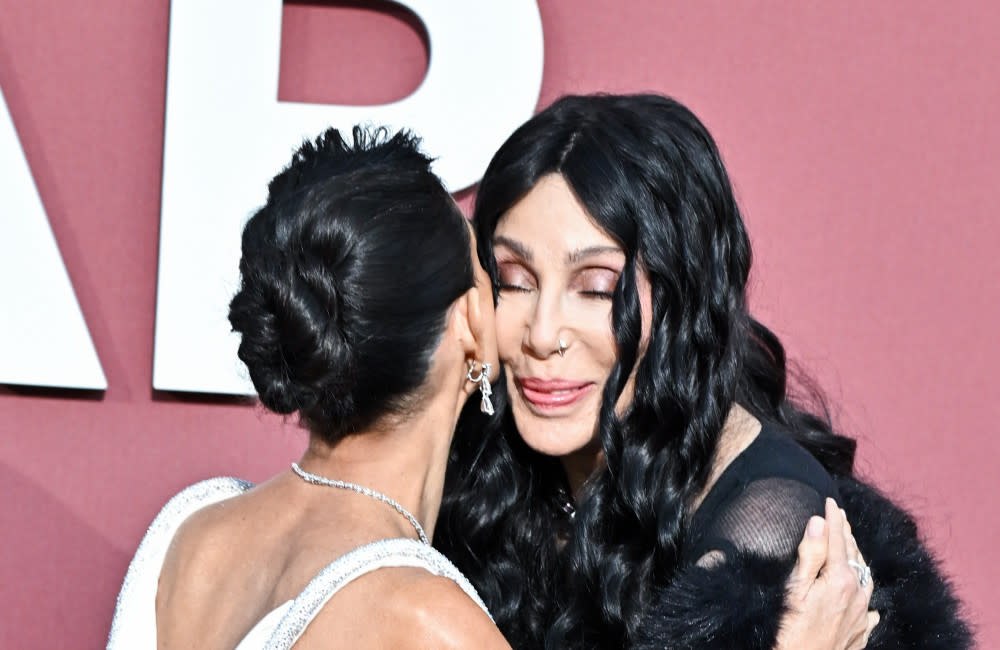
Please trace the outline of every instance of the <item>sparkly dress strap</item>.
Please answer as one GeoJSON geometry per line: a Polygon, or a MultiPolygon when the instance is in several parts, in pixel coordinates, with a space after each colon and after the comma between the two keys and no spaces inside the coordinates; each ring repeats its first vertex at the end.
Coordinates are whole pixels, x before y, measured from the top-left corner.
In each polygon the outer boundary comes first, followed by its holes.
{"type": "Polygon", "coordinates": [[[386,567],[413,567],[422,568],[436,575],[452,579],[489,616],[487,608],[472,585],[458,569],[439,552],[428,545],[411,539],[400,538],[377,541],[358,548],[339,558],[322,570],[299,595],[277,625],[266,646],[266,650],[289,650],[333,595],[351,581],[369,572],[386,567]]]}
{"type": "Polygon", "coordinates": [[[156,647],[155,599],[162,565],[169,546],[178,528],[191,514],[208,505],[239,495],[253,487],[252,483],[235,478],[221,477],[206,480],[186,488],[175,496],[165,505],[149,527],[130,564],[119,593],[107,645],[107,650],[130,650],[156,647]]]}

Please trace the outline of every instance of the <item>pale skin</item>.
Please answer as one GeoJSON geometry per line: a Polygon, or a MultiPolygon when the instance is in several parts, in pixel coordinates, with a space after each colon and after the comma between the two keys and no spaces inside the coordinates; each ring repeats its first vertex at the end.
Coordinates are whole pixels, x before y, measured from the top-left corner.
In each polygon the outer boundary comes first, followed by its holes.
{"type": "MultiPolygon", "coordinates": [[[[596,433],[602,390],[617,356],[610,315],[612,293],[627,260],[617,242],[595,224],[564,179],[556,173],[543,178],[499,220],[493,237],[501,290],[497,308],[498,352],[505,367],[513,415],[522,439],[535,450],[560,459],[574,495],[603,461],[596,433]]],[[[834,649],[863,648],[879,616],[866,610],[872,587],[862,588],[848,559],[863,562],[842,512],[830,501],[825,520],[815,517],[803,539],[790,586],[790,613],[783,619],[779,648],[834,649]]],[[[737,404],[733,404],[724,425],[705,491],[691,504],[692,512],[723,471],[758,435],[762,424],[737,404]]],[[[651,293],[648,279],[640,269],[637,284],[642,315],[641,354],[647,344],[651,327],[651,293]]],[[[617,405],[619,412],[627,408],[635,389],[632,373],[617,405]]],[[[709,566],[720,558],[706,556],[701,563],[709,566]]]]}
{"type": "MultiPolygon", "coordinates": [[[[389,538],[417,538],[413,525],[387,505],[352,492],[309,484],[288,470],[244,494],[198,511],[184,523],[171,544],[161,573],[156,600],[157,644],[160,649],[232,649],[265,614],[296,596],[318,572],[336,558],[366,543],[389,538]]],[[[448,450],[460,410],[476,387],[464,377],[470,360],[491,362],[497,375],[493,303],[489,279],[476,262],[476,285],[450,307],[445,331],[420,395],[421,409],[402,418],[385,417],[376,426],[331,445],[313,435],[299,463],[308,472],[357,483],[391,496],[418,519],[428,536],[432,536],[442,494],[448,450]]],[[[302,650],[329,648],[510,648],[490,619],[453,581],[416,568],[382,568],[354,580],[330,600],[294,646],[302,650]]]]}

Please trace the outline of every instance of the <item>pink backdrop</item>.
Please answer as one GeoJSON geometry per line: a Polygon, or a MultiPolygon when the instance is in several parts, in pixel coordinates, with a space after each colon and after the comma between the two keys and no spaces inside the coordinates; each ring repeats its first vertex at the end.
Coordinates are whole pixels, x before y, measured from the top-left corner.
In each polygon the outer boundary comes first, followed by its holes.
{"type": "MultiPolygon", "coordinates": [[[[998,197],[1000,5],[987,1],[788,3],[779,11],[754,1],[667,3],[656,0],[541,0],[546,56],[541,106],[565,92],[657,90],[684,100],[708,123],[727,158],[757,248],[752,300],[759,315],[783,337],[791,355],[818,379],[835,405],[841,428],[860,439],[860,470],[915,512],[969,608],[983,647],[1000,647],[1000,616],[990,606],[1000,563],[1000,519],[993,513],[1000,409],[993,373],[1000,361],[996,322],[1000,316],[998,197]]],[[[150,389],[168,15],[168,0],[105,0],[89,3],[0,0],[0,81],[109,382],[106,394],[0,388],[0,647],[102,648],[124,569],[149,520],[169,495],[200,478],[230,473],[257,481],[287,466],[303,446],[304,436],[281,420],[227,399],[155,393],[150,389]]],[[[365,103],[403,97],[419,83],[427,58],[420,34],[401,17],[308,3],[285,6],[281,98],[365,103]]]]}

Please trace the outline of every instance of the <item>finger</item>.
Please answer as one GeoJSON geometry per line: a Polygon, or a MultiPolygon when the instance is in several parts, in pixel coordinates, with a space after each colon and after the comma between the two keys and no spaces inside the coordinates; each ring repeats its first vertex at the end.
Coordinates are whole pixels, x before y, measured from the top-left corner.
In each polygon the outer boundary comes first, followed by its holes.
{"type": "MultiPolygon", "coordinates": [[[[846,557],[863,566],[868,566],[859,547],[858,547],[856,539],[850,531],[850,523],[846,519],[846,514],[842,509],[841,512],[845,516],[844,523],[845,543],[846,557]]],[[[873,579],[868,579],[866,583],[861,585],[861,590],[864,601],[864,610],[868,610],[868,604],[873,594],[874,587],[874,583],[873,579]]],[[[857,571],[857,567],[853,567],[857,571]]]]}
{"type": "Polygon", "coordinates": [[[867,608],[871,601],[873,594],[875,586],[875,577],[872,575],[865,585],[862,586],[863,592],[866,600],[865,604],[866,608],[867,608]]]}
{"type": "Polygon", "coordinates": [[[827,560],[827,565],[832,568],[845,566],[848,559],[844,534],[845,518],[832,498],[826,498],[826,521],[829,531],[829,540],[827,560]]]}
{"type": "Polygon", "coordinates": [[[828,541],[828,528],[824,519],[817,516],[810,518],[798,549],[798,559],[790,577],[790,597],[803,599],[818,575],[826,561],[828,541]]]}
{"type": "Polygon", "coordinates": [[[860,650],[864,648],[868,645],[872,633],[875,627],[878,623],[880,619],[878,612],[874,611],[868,611],[862,622],[865,627],[861,630],[859,630],[859,634],[848,642],[846,650],[860,650]]]}
{"type": "Polygon", "coordinates": [[[850,522],[844,509],[840,509],[843,521],[843,529],[845,537],[847,556],[848,559],[853,558],[858,562],[864,564],[863,556],[856,542],[850,522]]]}
{"type": "Polygon", "coordinates": [[[874,581],[870,579],[864,584],[860,585],[856,574],[852,576],[853,584],[848,590],[849,596],[849,602],[847,606],[848,616],[856,621],[855,627],[858,631],[858,638],[866,639],[871,630],[880,618],[877,612],[869,609],[870,604],[874,589],[874,581]]]}
{"type": "Polygon", "coordinates": [[[880,620],[880,614],[876,611],[870,611],[867,615],[867,623],[866,630],[859,648],[863,648],[867,646],[874,628],[876,627],[880,620]]]}
{"type": "Polygon", "coordinates": [[[860,550],[857,544],[856,538],[849,532],[847,527],[845,525],[845,545],[846,557],[849,559],[854,559],[858,562],[864,564],[864,559],[860,550]]]}

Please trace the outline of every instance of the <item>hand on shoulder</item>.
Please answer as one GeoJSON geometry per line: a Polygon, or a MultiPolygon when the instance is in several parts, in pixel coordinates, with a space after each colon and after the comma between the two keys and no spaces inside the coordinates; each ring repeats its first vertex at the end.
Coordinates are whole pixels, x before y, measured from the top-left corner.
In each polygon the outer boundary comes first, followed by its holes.
{"type": "Polygon", "coordinates": [[[811,520],[798,550],[799,558],[789,580],[787,599],[789,610],[783,622],[778,641],[778,648],[807,648],[819,650],[856,650],[865,647],[874,628],[879,622],[878,612],[867,611],[873,588],[872,580],[860,583],[857,572],[849,563],[855,560],[863,562],[843,513],[830,498],[826,500],[826,521],[817,517],[811,520]]]}

